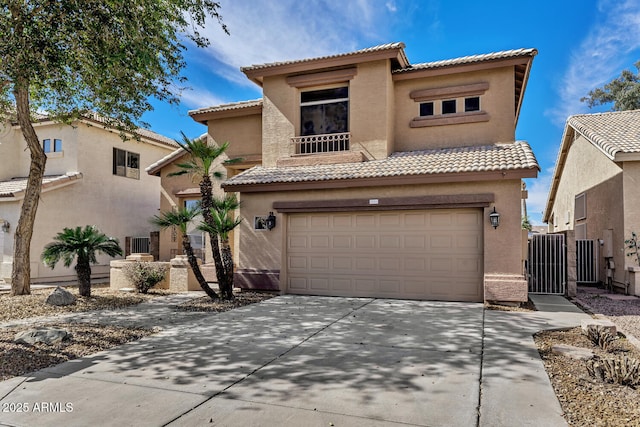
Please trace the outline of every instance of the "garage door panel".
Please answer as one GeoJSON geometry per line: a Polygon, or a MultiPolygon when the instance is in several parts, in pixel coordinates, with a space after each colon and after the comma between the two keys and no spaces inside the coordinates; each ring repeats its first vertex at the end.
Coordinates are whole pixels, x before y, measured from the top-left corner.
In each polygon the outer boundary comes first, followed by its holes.
{"type": "Polygon", "coordinates": [[[288,268],[288,292],[327,295],[469,301],[482,301],[483,258],[482,213],[480,209],[439,210],[353,213],[289,214],[287,246],[288,268]]]}

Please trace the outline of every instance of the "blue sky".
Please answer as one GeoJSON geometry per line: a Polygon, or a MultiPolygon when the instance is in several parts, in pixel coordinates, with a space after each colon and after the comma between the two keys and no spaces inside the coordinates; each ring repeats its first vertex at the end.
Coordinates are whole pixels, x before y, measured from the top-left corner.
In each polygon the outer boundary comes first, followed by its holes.
{"type": "Polygon", "coordinates": [[[404,42],[410,63],[419,63],[518,48],[536,48],[539,52],[534,60],[515,137],[530,142],[542,170],[536,180],[526,180],[529,191],[528,210],[533,222],[539,224],[566,119],[569,115],[590,112],[607,111],[608,107],[590,110],[580,100],[588,91],[609,81],[625,69],[634,69],[633,63],[640,59],[640,0],[543,0],[531,1],[495,0],[484,2],[472,0],[279,0],[221,0],[221,14],[231,34],[226,36],[212,20],[205,31],[212,43],[210,47],[201,50],[190,45],[186,55],[187,66],[184,71],[190,88],[182,93],[182,103],[178,107],[155,103],[155,110],[142,117],[158,133],[178,139],[181,130],[192,138],[206,132],[206,128],[188,117],[189,110],[225,103],[261,98],[261,90],[239,71],[240,66],[342,53],[391,42],[404,42]]]}

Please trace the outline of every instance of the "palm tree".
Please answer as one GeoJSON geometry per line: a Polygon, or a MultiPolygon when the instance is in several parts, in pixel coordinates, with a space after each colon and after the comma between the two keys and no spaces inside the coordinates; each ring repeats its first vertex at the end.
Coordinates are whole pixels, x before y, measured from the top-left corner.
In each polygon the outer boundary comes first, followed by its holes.
{"type": "Polygon", "coordinates": [[[151,219],[151,223],[163,229],[171,227],[178,227],[182,236],[182,243],[183,249],[187,257],[188,262],[200,286],[210,298],[217,299],[218,295],[208,284],[201,271],[194,253],[187,231],[187,226],[200,212],[198,208],[183,208],[175,211],[165,211],[160,215],[156,215],[151,219]]]}
{"type": "Polygon", "coordinates": [[[96,226],[88,225],[83,228],[79,226],[75,228],[65,228],[55,236],[54,241],[46,245],[41,256],[43,263],[53,269],[58,262],[62,259],[65,267],[70,267],[76,257],[77,261],[75,268],[79,283],[79,292],[81,296],[91,297],[91,264],[97,264],[96,253],[103,253],[109,256],[113,257],[122,255],[122,251],[116,238],[105,236],[96,226]]]}
{"type": "Polygon", "coordinates": [[[224,280],[219,281],[219,287],[222,299],[233,299],[233,278],[234,266],[231,248],[229,242],[229,233],[240,224],[241,218],[234,218],[233,212],[239,207],[239,202],[234,194],[229,194],[223,199],[213,199],[213,206],[211,210],[212,224],[202,223],[198,228],[199,230],[219,236],[220,242],[220,252],[225,276],[224,280]]]}
{"type": "MultiPolygon", "coordinates": [[[[178,141],[186,152],[190,154],[189,160],[183,163],[175,164],[180,170],[168,175],[175,176],[189,174],[198,179],[201,196],[200,206],[204,221],[207,226],[206,231],[209,236],[216,271],[216,275],[220,289],[233,289],[233,262],[223,261],[217,229],[214,213],[213,187],[211,178],[222,178],[222,174],[213,170],[214,163],[225,151],[228,147],[228,143],[224,143],[219,147],[215,145],[209,145],[206,138],[190,139],[182,132],[183,142],[178,141]]],[[[223,298],[231,298],[234,296],[225,292],[223,298]]],[[[233,159],[225,163],[232,163],[240,159],[233,159]]],[[[231,256],[230,249],[227,255],[231,256]]]]}

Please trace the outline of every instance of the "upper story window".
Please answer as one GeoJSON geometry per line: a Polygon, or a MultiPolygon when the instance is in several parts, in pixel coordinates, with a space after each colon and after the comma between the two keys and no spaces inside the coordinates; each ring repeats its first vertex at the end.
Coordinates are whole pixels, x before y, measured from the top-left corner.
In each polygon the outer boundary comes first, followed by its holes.
{"type": "Polygon", "coordinates": [[[140,175],[140,154],[130,152],[116,148],[113,148],[113,174],[116,175],[135,179],[139,179],[140,175]]]}
{"type": "Polygon", "coordinates": [[[419,104],[419,115],[411,120],[410,126],[414,128],[421,127],[484,122],[489,121],[489,114],[481,109],[481,99],[489,88],[489,84],[484,82],[446,87],[437,87],[425,89],[417,89],[410,92],[410,98],[419,104]]]}
{"type": "Polygon", "coordinates": [[[425,102],[420,104],[420,116],[433,116],[434,114],[434,103],[432,102],[425,102]]]}
{"type": "Polygon", "coordinates": [[[474,97],[469,97],[464,99],[464,107],[465,107],[464,111],[467,112],[476,111],[480,111],[480,99],[479,95],[474,97]]]}
{"type": "Polygon", "coordinates": [[[301,119],[300,128],[300,136],[317,135],[348,132],[349,91],[347,86],[301,92],[301,104],[300,115],[301,119]]]}
{"type": "Polygon", "coordinates": [[[45,153],[60,152],[62,152],[62,140],[60,139],[44,139],[43,142],[43,149],[45,153]]]}
{"type": "Polygon", "coordinates": [[[457,112],[456,107],[456,100],[454,99],[452,100],[448,100],[442,101],[442,114],[453,114],[457,112]]]}

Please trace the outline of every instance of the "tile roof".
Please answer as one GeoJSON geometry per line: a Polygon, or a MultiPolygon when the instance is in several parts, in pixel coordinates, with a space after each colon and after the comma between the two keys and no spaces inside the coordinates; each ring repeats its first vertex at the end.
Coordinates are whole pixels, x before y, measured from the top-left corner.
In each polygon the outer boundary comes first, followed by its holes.
{"type": "Polygon", "coordinates": [[[418,70],[441,68],[449,66],[461,65],[503,59],[507,59],[521,57],[534,56],[538,53],[536,49],[532,48],[521,48],[512,50],[502,51],[476,55],[467,56],[456,58],[416,64],[410,66],[410,67],[394,70],[393,73],[400,73],[418,70]]]}
{"type": "MultiPolygon", "coordinates": [[[[397,42],[393,43],[389,43],[375,46],[354,51],[351,52],[305,59],[260,64],[256,64],[245,67],[241,67],[241,71],[244,72],[263,69],[285,65],[297,64],[302,63],[321,60],[353,56],[368,53],[379,52],[389,50],[403,50],[405,46],[403,42],[397,42]]],[[[403,57],[404,53],[402,53],[403,57]]]]}
{"type": "Polygon", "coordinates": [[[212,112],[228,111],[235,110],[240,110],[245,108],[249,108],[253,107],[262,106],[264,100],[260,99],[252,100],[219,105],[210,107],[203,108],[195,110],[190,110],[188,113],[190,116],[196,114],[200,114],[212,112]]]}
{"type": "Polygon", "coordinates": [[[371,178],[447,174],[472,172],[507,171],[530,169],[539,170],[539,166],[529,145],[522,140],[514,143],[405,152],[396,152],[386,159],[357,163],[336,164],[292,167],[254,167],[224,182],[222,186],[325,181],[371,178]]]}
{"type": "MultiPolygon", "coordinates": [[[[28,178],[24,177],[18,177],[3,181],[0,181],[0,198],[15,198],[19,194],[24,192],[27,186],[27,182],[28,178]]],[[[63,175],[51,175],[43,177],[43,189],[47,189],[54,188],[62,184],[77,180],[82,179],[82,174],[78,172],[70,172],[63,175]]]]}
{"type": "Polygon", "coordinates": [[[598,147],[612,159],[614,158],[617,153],[640,153],[640,110],[625,111],[576,115],[570,116],[567,122],[568,124],[598,147]]]}

